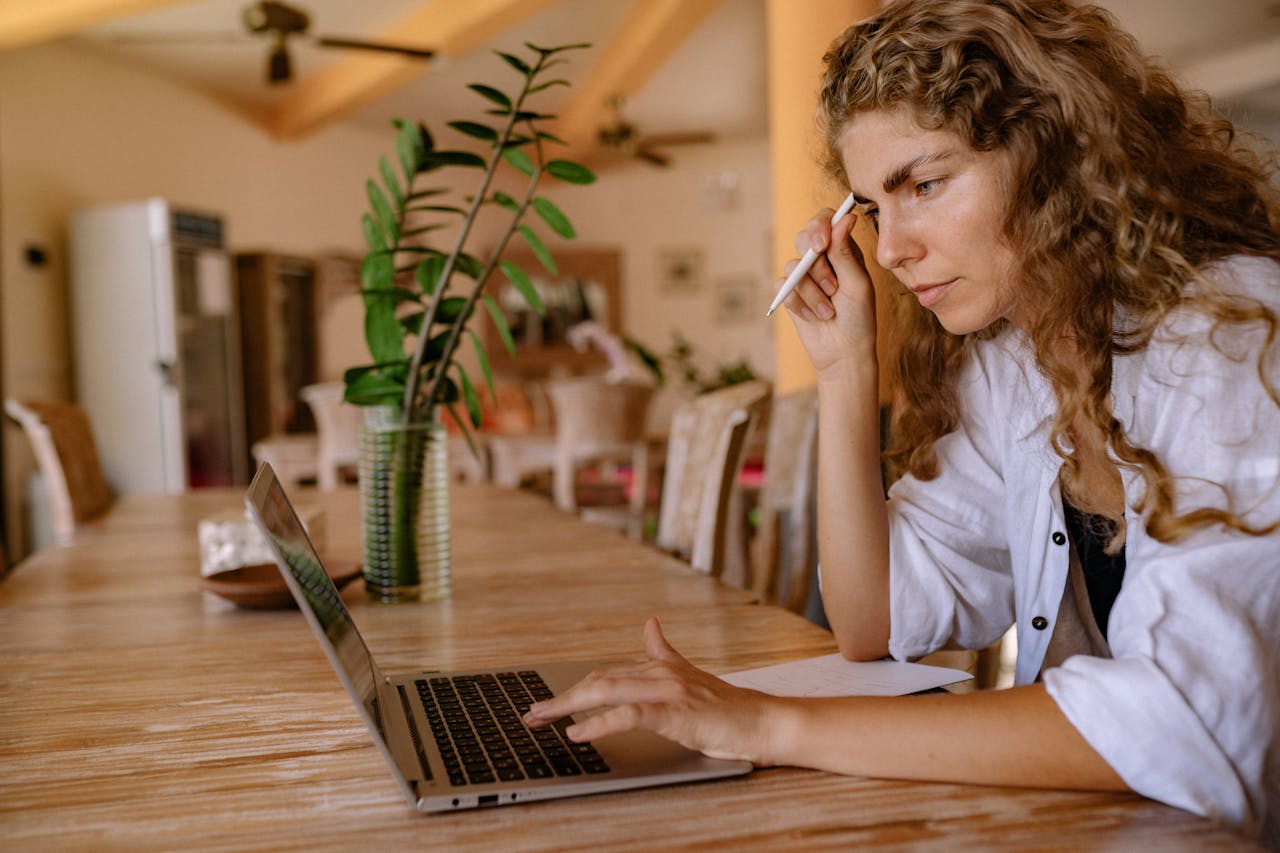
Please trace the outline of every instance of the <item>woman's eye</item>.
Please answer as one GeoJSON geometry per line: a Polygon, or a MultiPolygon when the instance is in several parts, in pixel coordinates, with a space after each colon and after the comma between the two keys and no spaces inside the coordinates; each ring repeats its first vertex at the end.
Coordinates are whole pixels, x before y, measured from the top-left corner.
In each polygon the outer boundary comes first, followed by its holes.
{"type": "Polygon", "coordinates": [[[918,195],[927,195],[934,191],[941,183],[941,179],[932,179],[930,180],[922,181],[916,184],[916,191],[918,195]]]}

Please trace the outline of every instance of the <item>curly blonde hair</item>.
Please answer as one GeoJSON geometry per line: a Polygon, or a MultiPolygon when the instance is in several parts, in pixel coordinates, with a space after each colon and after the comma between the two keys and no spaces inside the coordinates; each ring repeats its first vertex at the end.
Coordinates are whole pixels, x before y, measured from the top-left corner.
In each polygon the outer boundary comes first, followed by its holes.
{"type": "MultiPolygon", "coordinates": [[[[1071,423],[1084,423],[1111,447],[1120,462],[1141,472],[1147,489],[1137,509],[1154,539],[1174,542],[1195,528],[1217,523],[1255,535],[1278,527],[1252,528],[1231,512],[1206,507],[1178,514],[1170,474],[1157,455],[1129,440],[1107,404],[1113,356],[1143,349],[1171,309],[1188,305],[1206,313],[1217,324],[1262,324],[1266,341],[1258,358],[1258,378],[1278,407],[1280,396],[1264,371],[1267,352],[1275,346],[1278,318],[1261,303],[1229,296],[1198,275],[1205,265],[1236,253],[1280,259],[1280,206],[1269,180],[1275,169],[1274,155],[1266,162],[1239,141],[1231,123],[1212,114],[1207,97],[1185,92],[1100,8],[1055,0],[900,0],[838,36],[826,56],[819,111],[826,139],[826,169],[847,186],[840,140],[850,118],[867,111],[907,109],[922,128],[954,131],[976,151],[1004,151],[1012,166],[1004,233],[1018,249],[1024,292],[1041,309],[1034,327],[1025,330],[1034,346],[1038,368],[1052,384],[1059,404],[1050,430],[1054,449],[1064,460],[1062,480],[1074,503],[1091,512],[1113,517],[1118,530],[1107,550],[1118,550],[1124,542],[1123,517],[1090,501],[1071,448],[1071,423]],[[1072,341],[1086,368],[1085,376],[1059,358],[1055,342],[1072,341]],[[1135,321],[1122,332],[1114,327],[1117,310],[1135,321]]],[[[1000,334],[1004,321],[971,335],[952,336],[913,298],[896,298],[893,308],[897,408],[886,457],[888,471],[930,479],[937,475],[936,441],[957,426],[960,404],[953,383],[974,342],[1000,334]]]]}

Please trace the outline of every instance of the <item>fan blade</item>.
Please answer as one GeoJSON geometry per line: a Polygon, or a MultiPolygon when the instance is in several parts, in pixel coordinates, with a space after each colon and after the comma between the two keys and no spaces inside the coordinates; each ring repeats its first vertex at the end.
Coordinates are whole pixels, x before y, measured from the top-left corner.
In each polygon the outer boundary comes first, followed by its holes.
{"type": "Polygon", "coordinates": [[[715,138],[714,133],[707,131],[691,132],[644,135],[641,143],[646,146],[663,147],[678,145],[700,144],[713,142],[715,138]]]}
{"type": "Polygon", "coordinates": [[[437,52],[432,50],[401,45],[352,39],[331,37],[319,37],[314,40],[319,46],[374,51],[392,53],[418,59],[433,59],[437,52]]]}
{"type": "Polygon", "coordinates": [[[634,155],[636,158],[650,163],[656,166],[665,168],[670,166],[670,158],[655,151],[649,148],[644,147],[637,149],[634,155]]]}

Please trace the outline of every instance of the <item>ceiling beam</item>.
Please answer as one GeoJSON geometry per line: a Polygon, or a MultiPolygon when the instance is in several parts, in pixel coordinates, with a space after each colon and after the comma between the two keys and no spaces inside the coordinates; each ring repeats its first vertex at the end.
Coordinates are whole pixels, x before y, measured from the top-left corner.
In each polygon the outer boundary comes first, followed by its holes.
{"type": "Polygon", "coordinates": [[[568,156],[583,157],[597,144],[596,133],[610,119],[609,102],[616,97],[626,98],[635,93],[720,2],[720,0],[636,0],[630,16],[598,54],[600,58],[569,103],[560,111],[555,133],[569,144],[568,156]]]}
{"type": "MultiPolygon", "coordinates": [[[[364,53],[354,53],[299,84],[296,93],[269,117],[269,129],[278,139],[298,138],[349,115],[428,72],[429,64],[402,57],[364,53]]],[[[433,50],[442,58],[463,56],[527,17],[551,5],[557,0],[428,0],[423,5],[378,36],[378,40],[433,50]]]]}
{"type": "Polygon", "coordinates": [[[0,50],[14,49],[53,40],[80,32],[85,29],[111,20],[128,16],[164,6],[175,5],[182,0],[16,0],[0,4],[0,50]]]}

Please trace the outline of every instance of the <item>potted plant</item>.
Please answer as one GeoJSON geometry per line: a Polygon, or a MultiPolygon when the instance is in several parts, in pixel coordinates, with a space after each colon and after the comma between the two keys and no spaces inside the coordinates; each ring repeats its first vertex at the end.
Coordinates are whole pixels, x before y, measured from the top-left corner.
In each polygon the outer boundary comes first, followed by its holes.
{"type": "Polygon", "coordinates": [[[441,417],[454,418],[470,445],[472,428],[482,423],[478,384],[457,359],[464,337],[469,338],[483,382],[494,393],[489,360],[480,339],[469,326],[478,305],[483,305],[512,356],[514,345],[503,312],[483,288],[499,270],[536,312],[543,313],[543,304],[526,271],[502,257],[509,240],[518,234],[552,275],[556,273],[554,258],[531,222],[538,222],[563,239],[575,237],[573,226],[557,206],[536,191],[546,174],[573,184],[590,184],[595,176],[580,164],[550,156],[550,148],[563,142],[541,128],[553,116],[534,111],[528,101],[540,92],[568,82],[547,75],[581,44],[545,48],[527,43],[528,58],[500,51],[497,55],[521,80],[516,94],[475,82],[468,87],[486,101],[492,122],[452,121],[449,127],[487,145],[487,155],[438,148],[427,126],[394,119],[396,158],[380,157],[379,179],[366,182],[369,209],[361,219],[367,251],[359,270],[365,311],[365,336],[373,362],[345,372],[345,400],[366,408],[359,466],[366,588],[372,598],[388,601],[443,598],[450,592],[447,441],[441,417]],[[483,256],[469,250],[482,209],[501,212],[505,226],[483,256]],[[475,190],[455,204],[448,201],[451,191],[434,183],[444,170],[475,170],[479,176],[475,190]],[[495,188],[495,178],[503,168],[523,176],[524,190],[514,196],[495,188]],[[453,226],[449,249],[434,248],[429,240],[453,226]]]}

